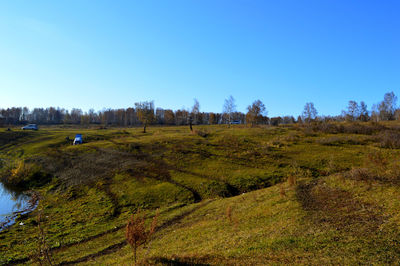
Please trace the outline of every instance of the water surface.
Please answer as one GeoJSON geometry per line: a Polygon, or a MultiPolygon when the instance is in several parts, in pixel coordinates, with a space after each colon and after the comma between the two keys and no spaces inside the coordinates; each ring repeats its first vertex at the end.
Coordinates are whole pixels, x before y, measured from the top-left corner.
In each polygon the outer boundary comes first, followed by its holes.
{"type": "Polygon", "coordinates": [[[25,212],[31,205],[29,202],[30,197],[20,191],[18,191],[5,187],[0,181],[0,231],[4,225],[5,226],[12,224],[15,217],[15,212],[25,212]]]}

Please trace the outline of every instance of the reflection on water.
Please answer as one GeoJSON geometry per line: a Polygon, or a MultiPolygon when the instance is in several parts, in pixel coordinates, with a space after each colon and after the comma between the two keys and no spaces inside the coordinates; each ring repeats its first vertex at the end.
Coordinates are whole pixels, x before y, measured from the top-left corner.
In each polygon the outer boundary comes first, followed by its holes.
{"type": "Polygon", "coordinates": [[[29,206],[29,202],[28,202],[30,197],[28,195],[24,194],[20,191],[7,187],[0,183],[0,224],[7,222],[7,216],[11,215],[13,212],[20,211],[25,209],[29,206]]]}

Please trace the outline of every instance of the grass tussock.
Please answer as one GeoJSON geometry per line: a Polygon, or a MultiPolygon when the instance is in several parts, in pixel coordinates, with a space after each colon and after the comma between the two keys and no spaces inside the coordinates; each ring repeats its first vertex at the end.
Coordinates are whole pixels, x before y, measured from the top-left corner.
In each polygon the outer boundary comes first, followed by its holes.
{"type": "Polygon", "coordinates": [[[194,130],[193,133],[194,134],[204,138],[208,137],[210,133],[206,130],[194,130]]]}
{"type": "Polygon", "coordinates": [[[399,149],[400,147],[400,133],[399,131],[391,130],[386,130],[382,132],[381,132],[376,136],[376,140],[382,148],[399,149]]]}
{"type": "Polygon", "coordinates": [[[344,176],[355,180],[366,181],[364,182],[373,183],[380,182],[382,183],[396,185],[400,184],[400,161],[397,157],[392,155],[389,153],[381,151],[375,151],[366,155],[364,161],[363,167],[354,167],[349,171],[343,174],[344,176]]]}

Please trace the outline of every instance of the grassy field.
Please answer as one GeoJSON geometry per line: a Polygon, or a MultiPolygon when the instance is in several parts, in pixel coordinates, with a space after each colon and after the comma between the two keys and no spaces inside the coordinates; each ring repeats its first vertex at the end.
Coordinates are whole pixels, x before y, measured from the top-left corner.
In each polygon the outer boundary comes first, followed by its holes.
{"type": "Polygon", "coordinates": [[[400,264],[400,126],[394,122],[383,124],[317,124],[310,126],[261,127],[249,128],[242,126],[198,126],[193,133],[186,127],[150,127],[145,135],[139,128],[86,129],[47,127],[36,132],[14,131],[0,131],[0,176],[4,182],[37,191],[41,196],[38,209],[18,219],[24,226],[14,225],[0,233],[0,264],[31,263],[38,248],[37,214],[40,210],[43,214],[42,226],[55,264],[77,264],[132,265],[134,256],[124,236],[127,219],[139,209],[146,213],[149,222],[159,208],[158,227],[150,243],[139,249],[140,264],[173,265],[205,265],[234,264],[238,265],[289,264],[400,264]],[[82,133],[85,141],[83,145],[71,146],[71,140],[76,133],[82,133]]]}

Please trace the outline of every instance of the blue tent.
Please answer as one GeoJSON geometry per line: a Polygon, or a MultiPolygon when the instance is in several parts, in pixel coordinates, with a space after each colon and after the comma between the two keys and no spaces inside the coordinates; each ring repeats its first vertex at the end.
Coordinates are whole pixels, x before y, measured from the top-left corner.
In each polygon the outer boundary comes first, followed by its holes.
{"type": "Polygon", "coordinates": [[[83,143],[82,134],[76,134],[73,144],[74,145],[78,144],[82,144],[83,143]]]}

